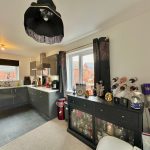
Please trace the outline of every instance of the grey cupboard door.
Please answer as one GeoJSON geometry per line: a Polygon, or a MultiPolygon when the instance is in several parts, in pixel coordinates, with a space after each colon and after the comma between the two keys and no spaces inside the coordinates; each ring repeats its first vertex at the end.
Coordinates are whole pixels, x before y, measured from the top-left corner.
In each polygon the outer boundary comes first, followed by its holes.
{"type": "Polygon", "coordinates": [[[58,71],[59,73],[58,68],[58,54],[53,55],[49,56],[48,56],[44,62],[47,63],[49,63],[51,67],[50,70],[50,74],[53,75],[58,75],[58,71]]]}
{"type": "Polygon", "coordinates": [[[12,89],[0,89],[0,109],[9,108],[13,107],[14,95],[12,91],[12,89]]]}
{"type": "Polygon", "coordinates": [[[32,61],[34,62],[30,62],[30,76],[35,76],[36,74],[35,67],[36,69],[36,61],[32,61]]]}
{"type": "Polygon", "coordinates": [[[37,90],[36,93],[36,107],[38,110],[40,112],[46,115],[47,117],[49,114],[49,108],[48,110],[49,106],[49,101],[48,97],[49,99],[49,94],[46,92],[41,91],[37,90]]]}
{"type": "Polygon", "coordinates": [[[34,107],[35,107],[36,95],[36,90],[31,88],[28,88],[29,98],[29,103],[34,107]]]}
{"type": "Polygon", "coordinates": [[[15,93],[14,101],[14,105],[17,105],[15,106],[20,105],[24,105],[29,103],[29,97],[27,87],[20,87],[18,88],[14,88],[14,95],[15,93]]]}
{"type": "Polygon", "coordinates": [[[30,88],[28,88],[30,103],[39,113],[42,113],[46,115],[47,117],[49,113],[49,104],[48,97],[49,97],[47,92],[45,92],[38,90],[30,88]]]}

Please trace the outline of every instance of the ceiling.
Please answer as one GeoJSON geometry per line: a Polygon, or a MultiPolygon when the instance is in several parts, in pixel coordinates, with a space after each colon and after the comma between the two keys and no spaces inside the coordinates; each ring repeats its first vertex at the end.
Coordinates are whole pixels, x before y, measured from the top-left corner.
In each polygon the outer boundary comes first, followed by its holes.
{"type": "Polygon", "coordinates": [[[5,44],[6,50],[4,51],[0,51],[0,53],[5,53],[22,55],[27,56],[35,56],[40,52],[50,50],[54,46],[60,45],[58,46],[64,45],[76,40],[89,34],[99,29],[101,25],[110,20],[122,12],[135,5],[139,2],[144,0],[73,0],[53,0],[56,6],[57,11],[61,14],[64,25],[64,38],[62,43],[58,44],[50,45],[39,43],[35,41],[25,33],[24,26],[24,13],[29,6],[32,2],[37,0],[0,0],[0,43],[5,44]]]}

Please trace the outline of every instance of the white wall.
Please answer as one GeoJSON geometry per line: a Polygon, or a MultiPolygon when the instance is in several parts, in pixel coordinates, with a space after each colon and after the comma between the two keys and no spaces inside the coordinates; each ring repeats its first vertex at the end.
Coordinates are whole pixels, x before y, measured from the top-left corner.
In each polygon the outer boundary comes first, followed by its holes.
{"type": "Polygon", "coordinates": [[[140,79],[140,83],[149,82],[150,82],[150,74],[149,65],[148,61],[150,56],[150,49],[149,51],[150,45],[150,37],[149,39],[150,31],[150,12],[134,18],[133,19],[120,24],[104,32],[104,34],[109,36],[110,38],[110,56],[111,76],[124,76],[122,75],[131,76],[136,76],[140,79]]]}
{"type": "Polygon", "coordinates": [[[22,56],[13,55],[5,54],[1,54],[0,52],[0,58],[3,59],[20,60],[19,61],[19,79],[22,80],[24,79],[24,76],[29,76],[30,74],[30,64],[31,58],[24,57],[22,56]]]}
{"type": "MultiPolygon", "coordinates": [[[[139,78],[139,82],[142,83],[150,83],[150,65],[149,61],[150,55],[150,10],[146,12],[133,18],[130,18],[130,20],[125,21],[101,31],[84,38],[70,44],[64,46],[63,48],[59,49],[55,49],[55,53],[58,53],[59,50],[69,50],[85,44],[92,43],[93,38],[102,37],[100,36],[105,36],[109,37],[110,41],[110,59],[111,77],[117,76],[121,77],[122,76],[126,76],[130,77],[135,76],[139,78]]],[[[54,51],[48,53],[48,55],[54,54],[54,51]]]]}

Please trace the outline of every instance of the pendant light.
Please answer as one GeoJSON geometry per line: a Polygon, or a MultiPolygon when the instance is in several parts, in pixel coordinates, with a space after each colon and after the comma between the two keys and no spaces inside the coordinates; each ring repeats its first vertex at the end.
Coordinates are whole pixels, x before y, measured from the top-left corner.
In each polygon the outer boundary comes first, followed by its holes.
{"type": "Polygon", "coordinates": [[[32,2],[30,6],[26,11],[24,15],[24,24],[25,30],[28,36],[32,37],[33,39],[37,41],[37,42],[50,44],[59,43],[61,42],[64,36],[64,31],[63,22],[61,18],[61,15],[56,11],[56,7],[52,0],[37,0],[37,4],[36,2],[32,2]]]}

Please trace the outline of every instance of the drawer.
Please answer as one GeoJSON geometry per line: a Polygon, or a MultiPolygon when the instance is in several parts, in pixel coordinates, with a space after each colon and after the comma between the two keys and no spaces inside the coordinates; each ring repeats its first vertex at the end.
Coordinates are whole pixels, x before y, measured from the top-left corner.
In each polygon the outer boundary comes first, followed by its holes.
{"type": "Polygon", "coordinates": [[[108,106],[101,104],[97,104],[96,102],[95,107],[95,116],[101,119],[112,123],[121,127],[122,127],[132,130],[139,130],[138,124],[139,124],[138,114],[130,111],[122,110],[119,108],[108,106]]]}
{"type": "Polygon", "coordinates": [[[85,99],[78,98],[74,97],[69,97],[68,99],[69,105],[71,105],[76,108],[81,110],[82,111],[92,114],[94,113],[94,106],[93,102],[89,101],[85,99]]]}
{"type": "Polygon", "coordinates": [[[135,130],[139,131],[139,119],[138,114],[133,112],[121,110],[122,109],[117,109],[115,115],[114,120],[116,123],[118,125],[128,129],[135,130]]]}
{"type": "Polygon", "coordinates": [[[114,119],[116,117],[112,114],[116,111],[115,110],[114,108],[110,106],[106,106],[102,104],[98,103],[95,103],[95,117],[99,118],[106,121],[114,123],[114,119]]]}
{"type": "Polygon", "coordinates": [[[91,114],[94,114],[94,104],[91,102],[87,100],[80,99],[76,101],[77,104],[82,110],[91,114]]]}
{"type": "Polygon", "coordinates": [[[76,98],[74,97],[68,97],[68,104],[70,105],[74,105],[75,103],[76,98]]]}

